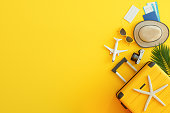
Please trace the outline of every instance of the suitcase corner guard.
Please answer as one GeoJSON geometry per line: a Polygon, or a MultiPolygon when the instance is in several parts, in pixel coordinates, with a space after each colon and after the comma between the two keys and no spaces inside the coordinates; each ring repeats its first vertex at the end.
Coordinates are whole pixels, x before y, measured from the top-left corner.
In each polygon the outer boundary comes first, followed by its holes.
{"type": "Polygon", "coordinates": [[[155,64],[155,62],[151,62],[147,65],[152,68],[155,64]]]}
{"type": "Polygon", "coordinates": [[[117,96],[118,99],[121,99],[124,95],[121,91],[117,96]]]}

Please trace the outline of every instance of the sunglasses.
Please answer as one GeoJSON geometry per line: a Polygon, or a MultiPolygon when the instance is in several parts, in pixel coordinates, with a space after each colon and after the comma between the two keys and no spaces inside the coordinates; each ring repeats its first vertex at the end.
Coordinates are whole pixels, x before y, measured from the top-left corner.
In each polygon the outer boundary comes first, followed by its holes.
{"type": "Polygon", "coordinates": [[[131,39],[131,37],[126,35],[126,33],[125,29],[122,28],[120,31],[120,33],[122,36],[126,36],[126,40],[128,43],[132,43],[134,41],[132,37],[131,39]]]}

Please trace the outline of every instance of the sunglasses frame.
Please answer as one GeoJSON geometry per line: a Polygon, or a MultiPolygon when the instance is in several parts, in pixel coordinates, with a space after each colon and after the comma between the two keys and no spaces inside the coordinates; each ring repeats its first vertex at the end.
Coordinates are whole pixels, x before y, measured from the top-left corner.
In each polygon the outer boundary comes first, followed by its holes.
{"type": "Polygon", "coordinates": [[[121,36],[126,36],[126,39],[125,37],[126,42],[131,43],[135,42],[134,41],[134,39],[127,35],[126,34],[126,32],[124,28],[123,27],[120,31],[121,36]],[[129,37],[133,40],[130,42],[128,42],[127,39],[129,37]],[[124,33],[121,33],[122,29],[124,33]]]}

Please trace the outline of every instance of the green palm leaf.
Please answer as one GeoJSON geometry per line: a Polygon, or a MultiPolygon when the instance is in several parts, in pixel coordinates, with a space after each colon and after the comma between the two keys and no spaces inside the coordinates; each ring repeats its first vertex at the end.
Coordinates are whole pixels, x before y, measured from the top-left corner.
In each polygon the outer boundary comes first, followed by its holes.
{"type": "Polygon", "coordinates": [[[163,71],[169,75],[170,75],[170,48],[168,48],[168,46],[161,44],[163,45],[160,45],[156,47],[152,50],[151,60],[159,65],[163,71]]]}

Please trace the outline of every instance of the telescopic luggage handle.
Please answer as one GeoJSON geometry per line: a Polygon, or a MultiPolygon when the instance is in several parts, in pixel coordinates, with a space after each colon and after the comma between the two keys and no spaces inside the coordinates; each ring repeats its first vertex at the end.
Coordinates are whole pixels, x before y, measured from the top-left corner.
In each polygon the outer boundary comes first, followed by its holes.
{"type": "Polygon", "coordinates": [[[131,65],[129,61],[128,63],[128,60],[124,57],[112,70],[115,74],[119,76],[125,83],[127,82],[117,71],[117,70],[122,64],[126,62],[133,70],[137,72],[137,70],[132,64],[131,65]]]}

